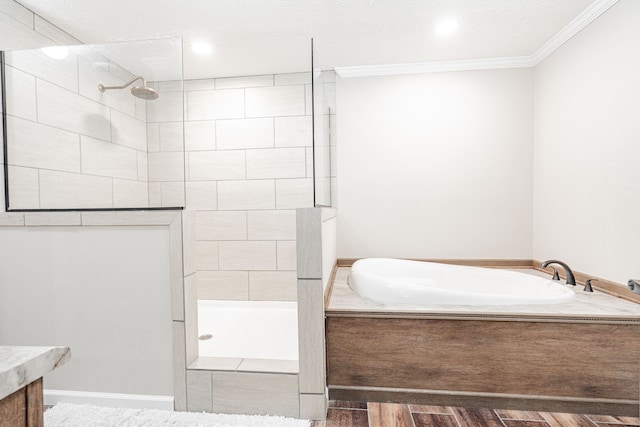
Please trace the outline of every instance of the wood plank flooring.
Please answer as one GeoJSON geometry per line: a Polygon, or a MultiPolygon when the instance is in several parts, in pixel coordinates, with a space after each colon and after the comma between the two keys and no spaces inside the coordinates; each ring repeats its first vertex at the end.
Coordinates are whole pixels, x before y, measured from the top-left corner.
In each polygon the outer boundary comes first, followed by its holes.
{"type": "Polygon", "coordinates": [[[542,413],[526,411],[500,410],[468,408],[415,405],[388,403],[337,401],[330,401],[327,420],[312,422],[311,427],[640,427],[640,418],[558,413],[542,413]]]}

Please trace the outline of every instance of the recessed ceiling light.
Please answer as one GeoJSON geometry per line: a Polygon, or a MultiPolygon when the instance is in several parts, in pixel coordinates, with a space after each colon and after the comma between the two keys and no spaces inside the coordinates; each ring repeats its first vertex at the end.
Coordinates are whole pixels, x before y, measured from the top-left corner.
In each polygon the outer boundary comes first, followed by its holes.
{"type": "Polygon", "coordinates": [[[68,56],[69,52],[68,48],[64,46],[54,46],[50,47],[45,47],[40,49],[48,56],[54,59],[60,60],[64,59],[68,56]]]}
{"type": "Polygon", "coordinates": [[[213,49],[212,45],[208,42],[203,40],[196,40],[191,42],[191,48],[194,53],[201,55],[206,55],[210,54],[213,50],[213,49]]]}
{"type": "Polygon", "coordinates": [[[435,30],[436,34],[441,36],[448,35],[453,33],[457,30],[458,26],[458,22],[454,19],[447,19],[442,21],[436,26],[435,30]]]}

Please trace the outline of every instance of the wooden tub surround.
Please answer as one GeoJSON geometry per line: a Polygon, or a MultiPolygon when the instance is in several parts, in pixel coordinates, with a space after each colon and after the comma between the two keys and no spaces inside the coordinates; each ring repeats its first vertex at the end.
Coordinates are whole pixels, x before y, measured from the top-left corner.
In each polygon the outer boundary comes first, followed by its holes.
{"type": "MultiPolygon", "coordinates": [[[[596,291],[592,294],[582,293],[580,286],[574,300],[566,303],[543,306],[468,306],[439,306],[421,307],[380,304],[360,297],[347,286],[349,267],[338,267],[326,315],[327,379],[330,399],[357,401],[383,401],[430,405],[496,408],[520,410],[638,416],[640,388],[640,305],[596,291]]],[[[546,273],[529,269],[532,274],[542,275],[546,273]]]]}

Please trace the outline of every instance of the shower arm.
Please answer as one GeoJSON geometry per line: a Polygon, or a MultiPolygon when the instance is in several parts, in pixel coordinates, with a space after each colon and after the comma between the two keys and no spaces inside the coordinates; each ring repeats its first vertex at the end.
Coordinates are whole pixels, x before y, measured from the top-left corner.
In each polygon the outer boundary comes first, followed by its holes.
{"type": "Polygon", "coordinates": [[[105,85],[99,83],[98,88],[100,92],[105,92],[106,90],[117,89],[123,89],[129,86],[134,82],[137,80],[141,79],[143,84],[143,87],[146,87],[146,83],[145,79],[141,76],[137,76],[128,82],[120,86],[103,86],[105,85]]]}

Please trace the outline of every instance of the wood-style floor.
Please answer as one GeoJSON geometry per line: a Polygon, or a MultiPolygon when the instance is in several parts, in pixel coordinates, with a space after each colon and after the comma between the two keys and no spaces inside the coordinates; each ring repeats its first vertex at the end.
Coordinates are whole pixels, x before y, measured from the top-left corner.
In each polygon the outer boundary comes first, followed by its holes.
{"type": "Polygon", "coordinates": [[[640,418],[556,413],[548,413],[521,411],[481,409],[412,405],[387,403],[335,401],[330,401],[327,420],[313,422],[310,427],[633,427],[640,427],[640,418]]]}

